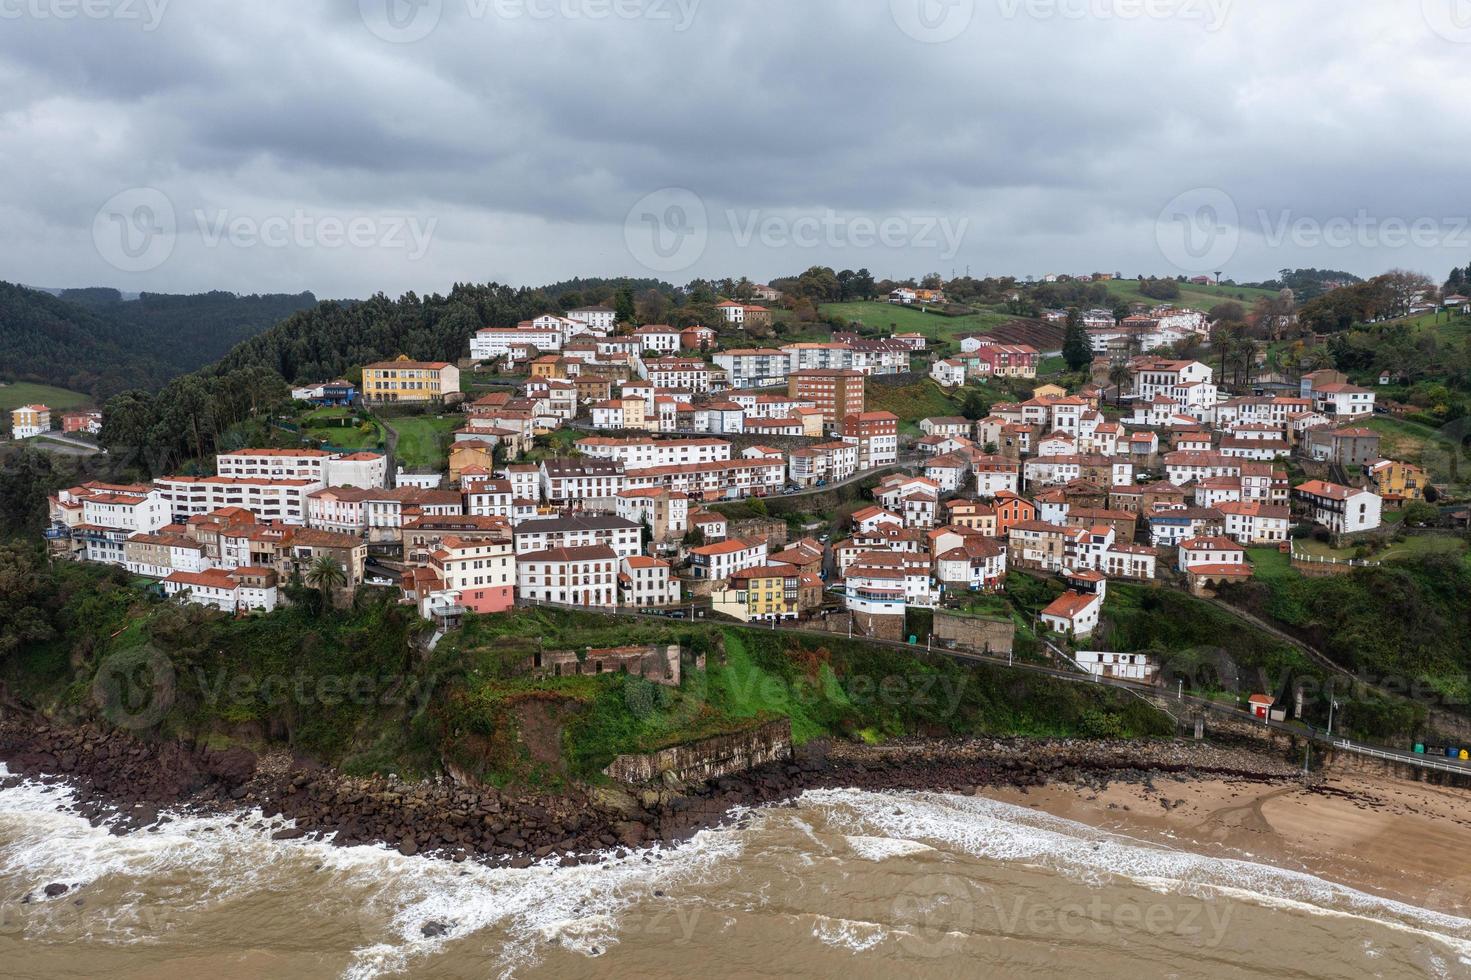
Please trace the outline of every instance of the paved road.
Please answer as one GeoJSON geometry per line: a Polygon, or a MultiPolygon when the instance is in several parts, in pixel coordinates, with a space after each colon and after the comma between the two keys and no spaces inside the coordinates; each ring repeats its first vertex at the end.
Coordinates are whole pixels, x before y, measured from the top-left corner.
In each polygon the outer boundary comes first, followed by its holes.
{"type": "Polygon", "coordinates": [[[30,441],[39,448],[68,455],[92,455],[104,452],[98,445],[58,431],[51,431],[30,441]]]}

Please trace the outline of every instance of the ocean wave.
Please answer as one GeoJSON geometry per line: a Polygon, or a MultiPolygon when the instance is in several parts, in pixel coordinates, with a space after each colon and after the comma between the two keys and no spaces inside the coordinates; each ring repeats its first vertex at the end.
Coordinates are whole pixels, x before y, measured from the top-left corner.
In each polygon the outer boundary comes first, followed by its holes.
{"type": "Polygon", "coordinates": [[[1471,920],[1377,896],[1301,872],[1231,858],[1202,855],[1127,838],[1066,819],[990,799],[930,792],[874,792],[855,790],[813,790],[802,794],[800,805],[821,810],[833,828],[850,837],[880,835],[900,846],[915,844],[951,849],[974,857],[1041,868],[1092,887],[1121,879],[1140,887],[1202,899],[1221,897],[1309,914],[1362,919],[1442,945],[1463,965],[1471,966],[1471,920]]]}
{"type": "Polygon", "coordinates": [[[845,835],[844,840],[856,855],[870,861],[880,861],[895,857],[903,857],[934,849],[928,845],[915,841],[894,838],[851,835],[845,835]]]}
{"type": "Polygon", "coordinates": [[[502,976],[536,962],[551,945],[596,956],[630,931],[630,916],[644,917],[631,928],[679,929],[679,910],[661,894],[686,882],[715,883],[741,854],[743,831],[707,829],[679,848],[650,847],[596,864],[562,868],[549,861],[524,869],[494,868],[482,864],[404,856],[384,846],[337,847],[324,840],[274,841],[268,831],[291,823],[280,818],[254,830],[264,819],[259,811],[219,817],[167,812],[168,821],[154,830],[116,836],[76,814],[74,793],[65,785],[27,781],[0,791],[0,880],[40,896],[44,886],[57,881],[70,886],[66,899],[101,888],[112,904],[104,911],[90,905],[83,930],[57,916],[27,924],[36,934],[117,945],[163,941],[172,931],[159,928],[149,908],[166,906],[175,925],[222,903],[257,895],[286,894],[298,889],[336,897],[333,904],[361,936],[344,977],[357,980],[404,972],[447,945],[489,931],[485,957],[502,976]]]}

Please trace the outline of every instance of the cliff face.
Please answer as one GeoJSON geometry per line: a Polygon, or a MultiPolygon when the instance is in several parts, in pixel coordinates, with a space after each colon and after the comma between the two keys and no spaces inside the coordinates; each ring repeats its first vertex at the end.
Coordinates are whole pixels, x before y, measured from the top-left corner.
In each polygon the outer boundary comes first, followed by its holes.
{"type": "Polygon", "coordinates": [[[625,784],[636,785],[655,782],[696,783],[788,760],[792,757],[792,733],[790,719],[781,719],[752,727],[746,730],[712,737],[646,754],[618,756],[604,771],[606,775],[625,784]]]}

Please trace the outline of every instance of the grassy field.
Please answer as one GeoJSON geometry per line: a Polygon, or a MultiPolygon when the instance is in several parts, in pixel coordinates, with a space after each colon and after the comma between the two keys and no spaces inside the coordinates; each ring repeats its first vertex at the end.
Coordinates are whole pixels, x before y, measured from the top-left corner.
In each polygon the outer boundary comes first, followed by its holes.
{"type": "Polygon", "coordinates": [[[917,384],[906,386],[890,386],[871,381],[866,382],[865,406],[868,411],[889,411],[901,420],[900,431],[907,434],[919,434],[917,422],[925,418],[958,415],[964,398],[965,387],[957,390],[962,394],[954,395],[931,380],[925,379],[917,384]]]}
{"type": "Polygon", "coordinates": [[[298,420],[301,438],[322,442],[338,448],[353,450],[380,450],[385,444],[385,434],[377,422],[359,423],[354,410],[343,408],[321,408],[302,414],[298,420]]]}
{"type": "MultiPolygon", "coordinates": [[[[1436,534],[1407,535],[1403,540],[1390,543],[1385,549],[1369,556],[1368,560],[1380,562],[1431,555],[1460,555],[1466,552],[1466,541],[1459,536],[1436,534]]],[[[1322,542],[1310,539],[1302,539],[1297,542],[1298,551],[1316,556],[1344,559],[1354,557],[1355,548],[1333,548],[1322,542]]]]}
{"type": "Polygon", "coordinates": [[[947,317],[913,308],[885,302],[848,302],[822,305],[821,312],[851,320],[860,320],[867,326],[893,330],[897,332],[918,332],[930,339],[951,341],[963,334],[983,331],[1017,318],[1003,313],[981,312],[961,317],[947,317]]]}
{"type": "Polygon", "coordinates": [[[1458,443],[1461,430],[1457,428],[1447,433],[1416,422],[1385,416],[1375,416],[1366,426],[1381,435],[1380,452],[1383,457],[1411,463],[1427,469],[1435,483],[1462,488],[1471,483],[1471,461],[1458,443]]]}
{"type": "Polygon", "coordinates": [[[1292,566],[1290,556],[1274,547],[1247,548],[1247,557],[1253,568],[1254,575],[1257,579],[1270,583],[1275,583],[1301,576],[1292,566]]]}
{"type": "Polygon", "coordinates": [[[55,412],[65,411],[93,405],[93,401],[89,395],[60,388],[27,382],[16,382],[0,385],[0,411],[8,413],[15,408],[29,404],[44,404],[55,412]]]}
{"type": "Polygon", "coordinates": [[[442,417],[430,416],[407,417],[392,420],[392,426],[398,432],[397,457],[398,463],[409,469],[437,470],[442,471],[447,468],[449,447],[452,441],[451,433],[465,423],[463,417],[451,415],[442,417]]]}
{"type": "MultiPolygon", "coordinates": [[[[1184,307],[1208,311],[1214,305],[1234,299],[1249,307],[1257,298],[1275,296],[1275,291],[1231,286],[1205,286],[1180,284],[1180,298],[1168,302],[1184,307]]],[[[1142,302],[1152,304],[1166,302],[1145,296],[1140,292],[1138,280],[1130,279],[1111,280],[1106,283],[1110,295],[1132,302],[1142,302]]]]}

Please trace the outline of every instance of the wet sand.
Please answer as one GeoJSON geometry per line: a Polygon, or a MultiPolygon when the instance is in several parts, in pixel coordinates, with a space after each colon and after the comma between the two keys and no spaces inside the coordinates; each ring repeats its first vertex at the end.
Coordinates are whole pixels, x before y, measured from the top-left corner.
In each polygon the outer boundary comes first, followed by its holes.
{"type": "Polygon", "coordinates": [[[1463,916],[1471,912],[1471,789],[1444,787],[1337,764],[1320,773],[1311,785],[1268,785],[1244,780],[1157,778],[1148,784],[1116,782],[1097,790],[1058,783],[1038,788],[983,788],[981,795],[1128,836],[1214,856],[1239,858],[1305,872],[1384,897],[1463,916]]]}

